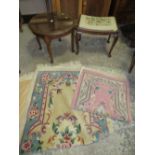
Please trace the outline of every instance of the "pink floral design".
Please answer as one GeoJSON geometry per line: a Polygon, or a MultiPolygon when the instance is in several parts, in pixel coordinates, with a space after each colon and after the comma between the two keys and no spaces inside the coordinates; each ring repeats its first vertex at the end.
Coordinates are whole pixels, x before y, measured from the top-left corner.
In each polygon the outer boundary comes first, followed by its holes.
{"type": "Polygon", "coordinates": [[[71,137],[67,134],[65,134],[63,138],[63,141],[65,141],[57,146],[60,148],[70,148],[72,145],[71,137]]]}
{"type": "Polygon", "coordinates": [[[32,142],[33,141],[30,140],[26,141],[26,142],[22,144],[22,150],[26,151],[26,152],[30,151],[32,142]]]}
{"type": "Polygon", "coordinates": [[[64,142],[67,143],[71,143],[71,139],[69,135],[67,134],[65,134],[64,137],[64,142]]]}
{"type": "Polygon", "coordinates": [[[68,137],[67,133],[64,137],[64,142],[60,144],[57,145],[57,147],[62,149],[65,148],[70,148],[72,145],[71,139],[69,135],[68,137]]]}
{"type": "Polygon", "coordinates": [[[42,76],[41,80],[43,81],[41,82],[48,82],[49,81],[49,77],[48,73],[44,73],[42,76]]]}
{"type": "Polygon", "coordinates": [[[39,116],[39,111],[37,106],[35,104],[31,109],[28,114],[29,118],[34,118],[39,116]]]}

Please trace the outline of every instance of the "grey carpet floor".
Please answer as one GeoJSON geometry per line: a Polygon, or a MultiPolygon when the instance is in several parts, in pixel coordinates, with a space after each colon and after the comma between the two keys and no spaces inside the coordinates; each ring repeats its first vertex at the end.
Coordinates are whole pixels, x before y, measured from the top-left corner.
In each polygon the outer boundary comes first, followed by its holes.
{"type": "MultiPolygon", "coordinates": [[[[127,77],[129,81],[130,85],[130,89],[133,113],[134,118],[134,109],[135,87],[135,68],[130,75],[128,72],[128,68],[130,64],[132,55],[133,49],[129,48],[125,42],[124,38],[120,35],[119,39],[115,47],[112,52],[112,57],[108,59],[107,52],[111,46],[112,38],[110,44],[106,44],[107,36],[103,37],[100,36],[82,35],[82,38],[80,42],[80,51],[79,55],[75,55],[75,54],[71,52],[70,41],[70,35],[63,37],[61,43],[57,40],[52,40],[51,46],[53,51],[54,59],[54,64],[51,64],[46,47],[45,43],[41,39],[42,50],[38,50],[38,45],[34,35],[31,32],[26,24],[22,26],[24,31],[19,33],[19,67],[21,71],[21,75],[31,72],[35,71],[37,65],[41,64],[45,64],[53,66],[65,63],[79,61],[82,65],[87,66],[91,65],[108,67],[114,69],[118,69],[122,71],[127,77]]],[[[46,154],[51,154],[58,155],[56,154],[70,155],[79,154],[80,150],[80,154],[89,155],[134,155],[134,126],[130,127],[130,128],[119,131],[108,137],[106,141],[95,144],[82,147],[78,147],[65,150],[61,151],[55,151],[46,154]]]]}

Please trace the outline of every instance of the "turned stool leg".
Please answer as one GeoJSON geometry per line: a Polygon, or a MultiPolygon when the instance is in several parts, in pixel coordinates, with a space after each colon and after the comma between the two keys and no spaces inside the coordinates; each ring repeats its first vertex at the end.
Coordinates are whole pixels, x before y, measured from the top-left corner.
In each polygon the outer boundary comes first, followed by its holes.
{"type": "Polygon", "coordinates": [[[80,34],[76,31],[75,37],[76,43],[76,50],[77,48],[76,54],[80,53],[79,52],[79,36],[80,34]]]}
{"type": "Polygon", "coordinates": [[[130,66],[128,70],[128,71],[130,74],[135,64],[135,53],[134,51],[132,58],[130,66]]]}
{"type": "Polygon", "coordinates": [[[110,43],[111,34],[109,34],[108,38],[107,43],[110,43]]]}
{"type": "Polygon", "coordinates": [[[45,40],[44,38],[46,44],[49,56],[50,56],[51,62],[51,63],[55,62],[53,61],[53,57],[52,50],[50,45],[51,43],[51,39],[50,39],[46,37],[45,36],[45,40]]]}
{"type": "Polygon", "coordinates": [[[111,48],[108,54],[109,57],[111,57],[111,53],[118,39],[118,35],[117,34],[114,38],[114,40],[112,44],[111,48]]]}
{"type": "Polygon", "coordinates": [[[42,48],[39,37],[37,36],[36,35],[36,39],[39,46],[40,51],[42,48]]]}

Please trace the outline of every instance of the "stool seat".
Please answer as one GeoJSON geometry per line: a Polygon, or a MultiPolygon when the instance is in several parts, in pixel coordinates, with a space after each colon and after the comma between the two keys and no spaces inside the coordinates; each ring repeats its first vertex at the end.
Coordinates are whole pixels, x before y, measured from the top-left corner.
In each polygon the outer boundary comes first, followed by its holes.
{"type": "Polygon", "coordinates": [[[118,31],[118,29],[115,17],[111,16],[113,17],[97,17],[93,16],[81,15],[79,24],[79,28],[84,29],[90,30],[91,32],[91,30],[94,31],[94,30],[97,31],[114,31],[112,32],[118,31]]]}

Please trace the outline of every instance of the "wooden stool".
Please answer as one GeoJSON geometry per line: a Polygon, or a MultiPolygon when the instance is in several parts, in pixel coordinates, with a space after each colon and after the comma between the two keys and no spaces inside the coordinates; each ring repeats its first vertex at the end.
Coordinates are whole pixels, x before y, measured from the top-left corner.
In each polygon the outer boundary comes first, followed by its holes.
{"type": "Polygon", "coordinates": [[[79,42],[82,33],[86,33],[94,35],[109,35],[107,42],[109,43],[111,35],[115,36],[114,37],[114,40],[111,47],[109,53],[108,51],[108,56],[111,57],[111,53],[118,39],[118,28],[115,17],[98,17],[83,15],[81,15],[78,26],[75,31],[75,33],[76,49],[77,49],[76,54],[80,53],[79,52],[79,42]]]}

